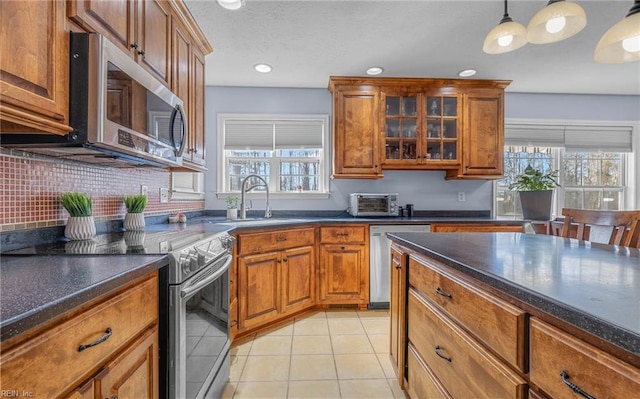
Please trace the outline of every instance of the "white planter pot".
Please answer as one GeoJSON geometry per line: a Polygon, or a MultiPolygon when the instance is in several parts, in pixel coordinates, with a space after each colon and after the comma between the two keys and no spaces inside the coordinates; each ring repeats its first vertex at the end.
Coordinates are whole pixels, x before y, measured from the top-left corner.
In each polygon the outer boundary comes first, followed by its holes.
{"type": "Polygon", "coordinates": [[[93,216],[84,216],[82,217],[69,217],[65,229],[65,235],[68,239],[73,240],[87,240],[93,238],[96,234],[96,229],[93,216]]]}
{"type": "Polygon", "coordinates": [[[123,225],[126,230],[144,230],[145,226],[145,219],[143,213],[126,213],[124,220],[123,225]]]}
{"type": "Polygon", "coordinates": [[[227,209],[227,219],[237,219],[237,208],[232,208],[234,209],[227,209]]]}

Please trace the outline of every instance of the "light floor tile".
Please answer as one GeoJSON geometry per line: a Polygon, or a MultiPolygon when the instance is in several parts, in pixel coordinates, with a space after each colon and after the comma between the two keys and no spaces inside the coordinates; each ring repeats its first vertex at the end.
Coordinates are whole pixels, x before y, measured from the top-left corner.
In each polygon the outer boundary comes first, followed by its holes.
{"type": "Polygon", "coordinates": [[[373,349],[366,335],[331,335],[331,341],[333,348],[333,352],[336,354],[372,353],[374,353],[373,349]]]}
{"type": "Polygon", "coordinates": [[[359,380],[341,380],[339,381],[342,399],[361,399],[365,398],[370,399],[395,399],[390,387],[385,379],[369,379],[359,380]]]}
{"type": "Polygon", "coordinates": [[[390,330],[390,321],[387,317],[387,319],[377,318],[379,319],[361,319],[361,322],[367,334],[389,334],[390,330]]]}
{"type": "Polygon", "coordinates": [[[289,322],[281,324],[271,327],[264,329],[257,333],[257,336],[278,336],[287,335],[291,336],[293,333],[293,321],[289,321],[289,322]]]}
{"type": "Polygon", "coordinates": [[[245,366],[240,378],[241,382],[250,381],[287,381],[289,376],[289,366],[290,356],[275,355],[277,356],[248,356],[246,362],[245,366]]]}
{"type": "Polygon", "coordinates": [[[289,380],[334,380],[337,378],[336,373],[334,359],[332,355],[291,355],[291,367],[289,380]]]}
{"type": "Polygon", "coordinates": [[[259,355],[287,355],[291,354],[291,350],[292,336],[266,335],[268,336],[260,336],[255,339],[249,353],[250,356],[259,355]]]}
{"type": "Polygon", "coordinates": [[[292,355],[313,354],[333,354],[330,337],[327,335],[324,336],[300,335],[293,336],[292,355]]]}
{"type": "Polygon", "coordinates": [[[340,398],[340,392],[339,385],[337,380],[331,380],[327,381],[290,381],[288,395],[288,399],[301,399],[305,398],[322,399],[336,399],[340,398]]]}
{"type": "Polygon", "coordinates": [[[380,354],[376,354],[384,373],[386,378],[388,379],[395,378],[396,376],[395,370],[389,354],[385,353],[386,354],[382,354],[378,353],[380,354]]]}
{"type": "Polygon", "coordinates": [[[230,360],[230,374],[229,381],[239,381],[241,375],[243,370],[246,363],[247,356],[241,356],[231,355],[230,360]]]}
{"type": "Polygon", "coordinates": [[[239,338],[235,340],[231,349],[231,355],[248,355],[250,350],[253,343],[253,339],[255,338],[255,334],[251,334],[244,337],[239,338]]]}
{"type": "Polygon", "coordinates": [[[327,321],[326,319],[305,319],[301,320],[297,320],[294,324],[294,335],[329,335],[329,331],[327,321]]]}
{"type": "Polygon", "coordinates": [[[390,336],[387,334],[383,335],[382,333],[378,335],[368,335],[369,340],[373,348],[376,353],[389,353],[390,343],[390,336]]]}
{"type": "Polygon", "coordinates": [[[287,394],[288,382],[239,382],[236,388],[234,399],[256,398],[263,399],[287,399],[287,394]]]}
{"type": "Polygon", "coordinates": [[[235,394],[236,390],[237,383],[233,382],[228,382],[225,386],[221,399],[232,399],[235,394]]]}
{"type": "Polygon", "coordinates": [[[314,312],[305,313],[295,317],[296,321],[300,320],[313,319],[326,319],[326,315],[325,311],[312,311],[314,312]]]}
{"type": "Polygon", "coordinates": [[[356,310],[350,309],[334,309],[336,310],[331,310],[326,312],[327,318],[331,319],[332,318],[358,318],[358,314],[356,310]]]}
{"type": "Polygon", "coordinates": [[[342,355],[334,355],[339,379],[383,379],[386,378],[375,354],[344,354],[342,355]]]}
{"type": "Polygon", "coordinates": [[[399,384],[396,378],[392,379],[387,380],[389,384],[395,399],[406,399],[407,396],[406,396],[404,391],[400,388],[399,384]]]}
{"type": "Polygon", "coordinates": [[[341,335],[345,334],[352,335],[359,335],[365,334],[365,330],[363,328],[359,318],[351,319],[333,318],[329,318],[328,321],[330,333],[332,335],[341,335]]]}
{"type": "Polygon", "coordinates": [[[358,315],[361,319],[370,318],[384,318],[389,319],[390,315],[389,310],[385,309],[380,309],[378,310],[369,310],[357,311],[358,315]]]}

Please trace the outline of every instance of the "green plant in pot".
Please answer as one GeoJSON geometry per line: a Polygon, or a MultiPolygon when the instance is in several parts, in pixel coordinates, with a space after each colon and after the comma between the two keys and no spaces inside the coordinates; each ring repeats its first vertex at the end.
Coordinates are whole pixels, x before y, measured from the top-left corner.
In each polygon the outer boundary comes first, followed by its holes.
{"type": "Polygon", "coordinates": [[[65,229],[65,236],[71,240],[86,240],[90,239],[96,235],[96,229],[92,213],[92,199],[88,194],[77,192],[68,192],[60,194],[59,200],[70,216],[67,221],[65,229]]]}
{"type": "Polygon", "coordinates": [[[125,195],[123,199],[127,212],[124,220],[123,225],[126,230],[144,230],[145,225],[145,221],[143,212],[147,204],[147,194],[136,194],[134,195],[125,195]]]}
{"type": "Polygon", "coordinates": [[[557,180],[558,172],[554,170],[544,173],[540,170],[528,165],[525,169],[523,174],[519,175],[514,182],[509,185],[509,190],[518,190],[524,219],[529,220],[543,220],[547,221],[551,219],[552,203],[554,189],[558,186],[557,180]]]}
{"type": "Polygon", "coordinates": [[[227,219],[236,219],[237,217],[237,212],[240,200],[239,197],[233,195],[229,195],[225,200],[227,208],[227,219]]]}

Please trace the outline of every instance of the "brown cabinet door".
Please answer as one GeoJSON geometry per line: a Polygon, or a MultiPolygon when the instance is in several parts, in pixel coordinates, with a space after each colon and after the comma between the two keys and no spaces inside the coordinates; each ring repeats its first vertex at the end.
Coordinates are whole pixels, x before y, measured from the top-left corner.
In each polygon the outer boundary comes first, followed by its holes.
{"type": "Polygon", "coordinates": [[[466,94],[464,101],[463,156],[463,161],[461,171],[463,176],[501,176],[503,172],[503,156],[504,136],[503,127],[504,123],[503,106],[503,91],[495,89],[477,89],[466,94]]]}
{"type": "Polygon", "coordinates": [[[72,0],[68,2],[68,16],[72,20],[88,31],[100,33],[106,36],[124,51],[129,52],[133,52],[136,38],[135,25],[136,18],[135,15],[134,2],[127,0],[72,0]]]}
{"type": "Polygon", "coordinates": [[[98,375],[95,379],[96,388],[103,399],[117,397],[122,398],[155,399],[159,398],[158,359],[158,331],[156,326],[146,332],[141,338],[133,343],[113,361],[106,366],[106,373],[98,375]]]}
{"type": "Polygon", "coordinates": [[[388,169],[398,168],[403,169],[409,169],[416,166],[422,162],[423,157],[420,146],[422,139],[421,107],[422,101],[422,95],[413,90],[383,89],[381,93],[381,132],[381,149],[382,147],[381,159],[384,167],[388,169]]]}
{"type": "Polygon", "coordinates": [[[5,132],[28,131],[41,131],[63,135],[72,130],[68,125],[69,36],[65,29],[65,1],[0,1],[0,55],[0,131],[5,132]]]}
{"type": "Polygon", "coordinates": [[[365,260],[366,250],[365,245],[354,245],[350,244],[338,245],[322,244],[321,248],[320,265],[320,302],[324,304],[358,304],[365,307],[368,301],[369,275],[368,265],[365,260]]]}
{"type": "Polygon", "coordinates": [[[238,275],[239,279],[238,286],[239,308],[239,330],[249,328],[263,323],[278,316],[280,309],[280,268],[281,260],[278,252],[257,255],[243,256],[238,259],[238,275]]]}
{"type": "Polygon", "coordinates": [[[171,12],[167,1],[159,0],[146,0],[144,1],[139,1],[137,34],[136,43],[138,48],[134,49],[138,62],[163,82],[169,83],[170,79],[171,12]]]}
{"type": "Polygon", "coordinates": [[[390,327],[390,354],[392,361],[400,387],[404,388],[404,381],[406,333],[405,326],[406,280],[407,278],[404,254],[398,249],[392,246],[390,261],[390,327]]]}
{"type": "Polygon", "coordinates": [[[333,177],[340,178],[382,178],[379,148],[379,92],[377,88],[365,87],[361,89],[351,88],[334,92],[333,114],[334,118],[333,141],[333,177]]]}
{"type": "Polygon", "coordinates": [[[283,251],[281,255],[282,263],[282,311],[285,313],[290,313],[310,307],[315,303],[315,263],[314,248],[310,246],[283,251]]]}
{"type": "Polygon", "coordinates": [[[204,56],[194,45],[192,55],[192,62],[191,83],[192,93],[190,101],[191,107],[191,111],[189,123],[189,138],[188,153],[185,159],[194,164],[204,167],[205,163],[205,80],[205,61],[204,56]]]}

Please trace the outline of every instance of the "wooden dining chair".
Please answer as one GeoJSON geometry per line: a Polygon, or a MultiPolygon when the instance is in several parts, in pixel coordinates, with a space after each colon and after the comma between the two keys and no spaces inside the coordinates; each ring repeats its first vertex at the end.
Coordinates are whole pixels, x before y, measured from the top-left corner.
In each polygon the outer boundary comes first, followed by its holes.
{"type": "Polygon", "coordinates": [[[563,237],[607,243],[610,245],[618,245],[637,248],[640,248],[640,210],[626,211],[611,211],[591,210],[564,208],[561,210],[564,217],[561,235],[563,237]],[[577,232],[575,227],[577,224],[577,232]]]}

